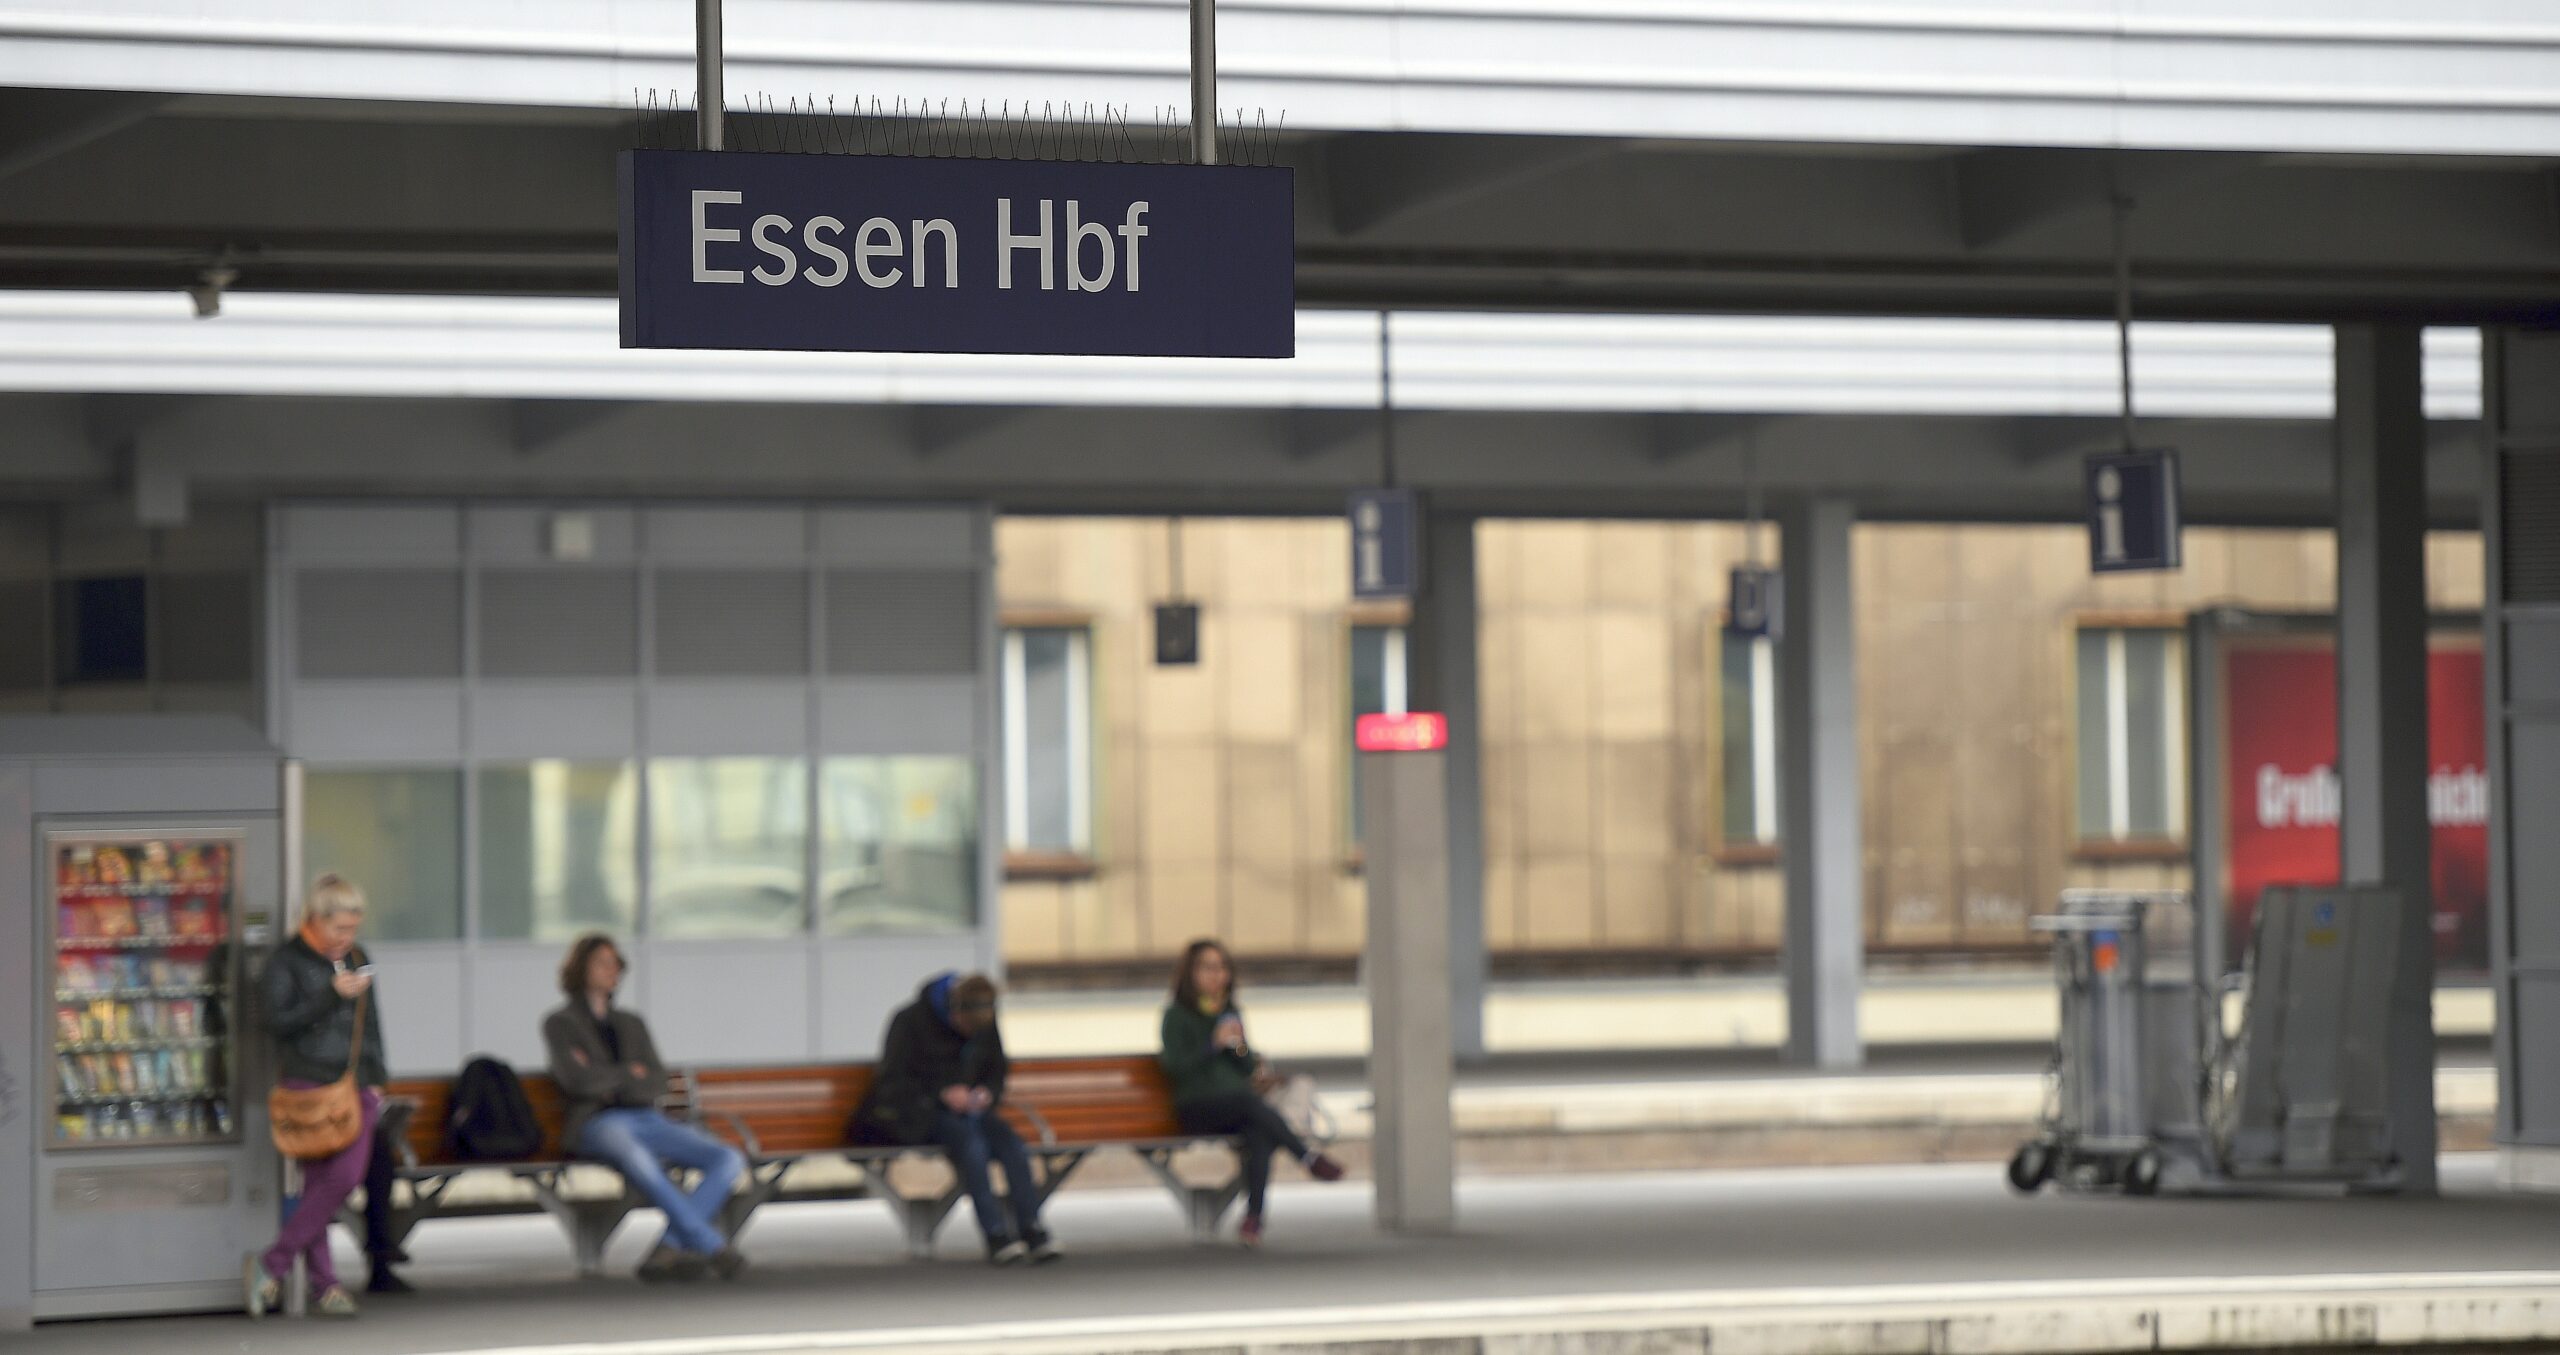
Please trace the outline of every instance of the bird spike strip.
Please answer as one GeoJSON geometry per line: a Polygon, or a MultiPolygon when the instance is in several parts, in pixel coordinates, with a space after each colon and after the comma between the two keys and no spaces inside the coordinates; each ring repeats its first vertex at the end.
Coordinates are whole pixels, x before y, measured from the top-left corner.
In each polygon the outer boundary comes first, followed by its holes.
{"type": "MultiPolygon", "coordinates": [[[[1173,106],[1152,107],[1142,118],[1135,106],[1066,101],[1000,101],[871,96],[839,100],[836,96],[759,94],[732,101],[725,118],[727,149],[752,152],[1159,164],[1193,163],[1193,147],[1188,110],[1173,106]]],[[[634,89],[635,147],[652,150],[692,149],[697,145],[693,104],[686,90],[634,89]]],[[[1220,158],[1226,163],[1268,166],[1277,162],[1285,135],[1285,112],[1275,118],[1258,109],[1218,110],[1220,158]]]]}

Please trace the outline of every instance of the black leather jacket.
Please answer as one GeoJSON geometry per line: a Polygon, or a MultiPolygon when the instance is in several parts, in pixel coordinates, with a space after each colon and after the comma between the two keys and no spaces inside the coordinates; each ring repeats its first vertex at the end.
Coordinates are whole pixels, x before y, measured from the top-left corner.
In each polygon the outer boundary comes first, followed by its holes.
{"type": "MultiPolygon", "coordinates": [[[[339,997],[331,986],[337,968],[296,935],[270,957],[261,975],[262,1014],[265,1027],[275,1043],[280,1076],[326,1084],[344,1076],[349,1064],[357,1001],[339,997]]],[[[379,1087],[388,1081],[382,1041],[379,987],[365,993],[364,1050],[358,1073],[359,1085],[379,1087]]],[[[360,947],[348,955],[350,968],[367,963],[360,947]]]]}

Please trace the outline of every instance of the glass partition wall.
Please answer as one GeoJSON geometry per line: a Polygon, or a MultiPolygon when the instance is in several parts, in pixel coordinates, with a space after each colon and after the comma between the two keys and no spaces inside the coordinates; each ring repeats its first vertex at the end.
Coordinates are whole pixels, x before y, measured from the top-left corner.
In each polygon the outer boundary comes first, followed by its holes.
{"type": "Polygon", "coordinates": [[[644,761],[492,761],[467,768],[313,767],[306,773],[305,873],[334,870],[363,882],[372,904],[367,933],[381,941],[563,941],[590,930],[678,939],[768,939],[803,934],[959,934],[977,924],[979,807],[975,770],[963,756],[655,758],[644,761]],[[466,916],[464,879],[478,881],[476,916],[466,916]]]}
{"type": "Polygon", "coordinates": [[[985,779],[997,719],[989,656],[990,518],[979,508],[781,504],[679,505],[380,503],[289,504],[275,514],[279,698],[271,721],[306,772],[302,873],[337,871],[363,883],[372,902],[369,937],[390,943],[561,942],[589,930],[677,941],[774,941],[800,937],[945,937],[971,933],[987,916],[985,779]]]}

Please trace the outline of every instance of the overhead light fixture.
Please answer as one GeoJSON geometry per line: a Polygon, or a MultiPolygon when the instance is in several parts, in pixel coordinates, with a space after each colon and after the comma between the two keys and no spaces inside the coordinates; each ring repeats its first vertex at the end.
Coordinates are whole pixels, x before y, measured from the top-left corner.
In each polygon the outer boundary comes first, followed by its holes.
{"type": "Polygon", "coordinates": [[[214,318],[220,314],[223,290],[238,279],[238,270],[227,267],[209,267],[200,274],[198,282],[185,289],[193,303],[195,315],[197,319],[214,318]]]}

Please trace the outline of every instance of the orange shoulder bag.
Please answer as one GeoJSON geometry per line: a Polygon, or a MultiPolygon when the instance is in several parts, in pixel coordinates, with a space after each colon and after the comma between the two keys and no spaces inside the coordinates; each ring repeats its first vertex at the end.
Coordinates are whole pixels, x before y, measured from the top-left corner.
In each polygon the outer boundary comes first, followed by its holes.
{"type": "Polygon", "coordinates": [[[367,993],[358,996],[349,1066],[342,1078],[318,1087],[299,1089],[277,1086],[270,1091],[268,1107],[273,1141],[280,1154],[299,1161],[317,1161],[335,1156],[353,1145],[362,1131],[363,1109],[357,1078],[361,1058],[367,993]]]}

